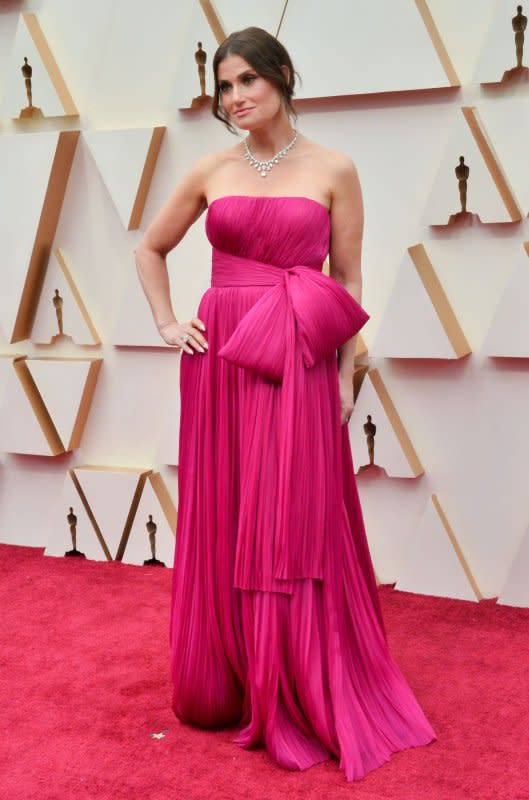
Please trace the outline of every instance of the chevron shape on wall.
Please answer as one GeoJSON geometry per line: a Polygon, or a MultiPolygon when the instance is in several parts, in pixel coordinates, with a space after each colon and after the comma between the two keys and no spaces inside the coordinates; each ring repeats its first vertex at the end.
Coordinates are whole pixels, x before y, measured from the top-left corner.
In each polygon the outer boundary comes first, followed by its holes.
{"type": "Polygon", "coordinates": [[[372,368],[364,377],[355,404],[349,427],[351,449],[355,456],[355,471],[369,467],[371,456],[375,459],[370,466],[383,468],[389,477],[414,478],[423,474],[424,470],[396,408],[378,370],[372,368]]]}
{"type": "Polygon", "coordinates": [[[165,125],[152,128],[84,131],[83,136],[126,230],[134,230],[140,226],[144,208],[165,130],[165,125]]]}
{"type": "Polygon", "coordinates": [[[8,65],[5,73],[7,80],[3,104],[4,111],[12,118],[46,116],[44,117],[78,116],[78,111],[36,16],[32,13],[21,13],[8,65]],[[30,105],[22,69],[22,65],[31,67],[31,105],[30,105]]]}
{"type": "Polygon", "coordinates": [[[80,444],[96,385],[102,359],[81,358],[29,358],[22,356],[12,360],[13,370],[8,377],[0,415],[0,446],[8,452],[42,455],[56,455],[76,449],[80,444]]]}
{"type": "Polygon", "coordinates": [[[396,589],[406,591],[444,597],[476,601],[481,600],[481,594],[459,543],[436,494],[433,494],[429,499],[418,525],[408,544],[407,552],[397,576],[396,589]]]}
{"type": "Polygon", "coordinates": [[[456,359],[467,355],[472,351],[452,308],[423,244],[418,244],[410,247],[398,271],[371,353],[376,356],[399,358],[433,358],[456,359]]]}

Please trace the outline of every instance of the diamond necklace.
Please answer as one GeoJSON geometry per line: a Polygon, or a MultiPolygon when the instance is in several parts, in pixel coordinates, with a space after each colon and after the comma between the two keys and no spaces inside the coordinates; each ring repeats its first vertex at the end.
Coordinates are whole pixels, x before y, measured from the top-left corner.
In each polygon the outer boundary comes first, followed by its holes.
{"type": "Polygon", "coordinates": [[[266,161],[262,161],[256,158],[252,153],[247,142],[249,135],[244,140],[245,156],[249,161],[250,165],[256,168],[259,173],[262,177],[266,177],[268,173],[275,164],[279,163],[279,161],[294,145],[296,141],[298,133],[297,130],[295,130],[293,139],[282,149],[276,153],[273,157],[266,161]]]}

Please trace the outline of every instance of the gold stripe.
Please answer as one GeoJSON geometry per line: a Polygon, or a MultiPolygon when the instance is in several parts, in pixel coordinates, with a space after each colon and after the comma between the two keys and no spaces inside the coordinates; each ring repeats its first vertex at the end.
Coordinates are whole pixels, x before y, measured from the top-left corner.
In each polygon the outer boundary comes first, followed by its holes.
{"type": "Polygon", "coordinates": [[[35,416],[53,455],[57,455],[65,452],[65,448],[60,437],[26,362],[26,356],[20,358],[16,358],[13,362],[13,366],[35,416]]]}
{"type": "Polygon", "coordinates": [[[471,348],[460,326],[423,245],[419,244],[408,248],[408,252],[446,334],[455,353],[459,357],[467,355],[471,352],[471,348]]]}
{"type": "Polygon", "coordinates": [[[211,0],[199,0],[201,6],[218,45],[220,45],[227,38],[219,17],[215,9],[211,0]]]}
{"type": "Polygon", "coordinates": [[[138,481],[126,521],[124,527],[116,555],[116,560],[121,561],[123,557],[133,524],[146,480],[149,472],[144,472],[139,475],[138,481]]]}
{"type": "Polygon", "coordinates": [[[431,498],[435,508],[448,536],[455,551],[459,561],[473,590],[475,595],[478,600],[482,600],[482,595],[467,562],[459,544],[445,514],[443,510],[436,494],[433,494],[431,498]]]}
{"type": "Polygon", "coordinates": [[[506,179],[502,172],[499,162],[486,138],[483,127],[478,118],[475,107],[463,106],[462,112],[479,149],[491,176],[501,197],[507,211],[512,221],[521,221],[522,215],[506,179]]]}
{"type": "Polygon", "coordinates": [[[177,514],[176,508],[172,500],[166,485],[160,473],[158,472],[154,472],[149,476],[149,480],[161,507],[167,521],[174,535],[176,534],[177,514]]]}
{"type": "Polygon", "coordinates": [[[108,561],[113,561],[112,557],[93,513],[77,476],[73,468],[68,471],[78,493],[85,510],[108,561]]]}
{"type": "Polygon", "coordinates": [[[144,166],[135,199],[128,226],[128,230],[136,230],[140,225],[143,212],[160,148],[161,144],[166,128],[165,126],[160,126],[153,129],[151,138],[144,166]]]}
{"type": "Polygon", "coordinates": [[[35,15],[31,13],[23,13],[22,16],[31,37],[38,51],[42,61],[62,105],[66,115],[73,115],[78,116],[79,113],[67,87],[47,41],[35,15]]]}
{"type": "Polygon", "coordinates": [[[80,294],[60,249],[55,249],[54,254],[71,292],[93,339],[95,344],[101,344],[101,340],[89,315],[88,311],[80,294]]]}
{"type": "Polygon", "coordinates": [[[80,131],[61,131],[58,136],[55,153],[35,238],[19,306],[10,339],[10,344],[30,337],[37,305],[44,279],[46,266],[49,256],[64,198],[65,191],[80,131]]]}
{"type": "Polygon", "coordinates": [[[375,390],[380,400],[389,421],[396,435],[402,450],[415,477],[424,473],[424,469],[413,446],[395,406],[377,369],[371,369],[368,374],[375,390]]]}
{"type": "Polygon", "coordinates": [[[460,81],[432,16],[426,0],[415,0],[417,8],[421,16],[436,52],[451,86],[461,86],[460,81]]]}

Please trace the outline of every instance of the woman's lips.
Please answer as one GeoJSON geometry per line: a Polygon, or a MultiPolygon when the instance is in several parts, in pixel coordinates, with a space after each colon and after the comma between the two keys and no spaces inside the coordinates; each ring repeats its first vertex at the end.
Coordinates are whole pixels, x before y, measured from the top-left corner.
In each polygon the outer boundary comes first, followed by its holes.
{"type": "Polygon", "coordinates": [[[250,112],[250,111],[254,109],[251,108],[245,108],[234,112],[237,117],[243,116],[250,112]]]}

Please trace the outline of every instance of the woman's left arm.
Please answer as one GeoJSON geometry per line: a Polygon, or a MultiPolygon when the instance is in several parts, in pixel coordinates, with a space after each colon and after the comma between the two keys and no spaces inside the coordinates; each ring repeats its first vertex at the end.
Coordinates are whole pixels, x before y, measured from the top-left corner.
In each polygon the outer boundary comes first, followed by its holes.
{"type": "MultiPolygon", "coordinates": [[[[361,254],[364,219],[362,193],[356,167],[350,159],[341,154],[333,154],[333,176],[331,206],[331,236],[329,256],[330,275],[344,286],[359,304],[361,302],[362,293],[361,254]]],[[[338,349],[338,362],[342,416],[342,424],[347,422],[354,408],[353,386],[356,340],[356,335],[338,349]]]]}

